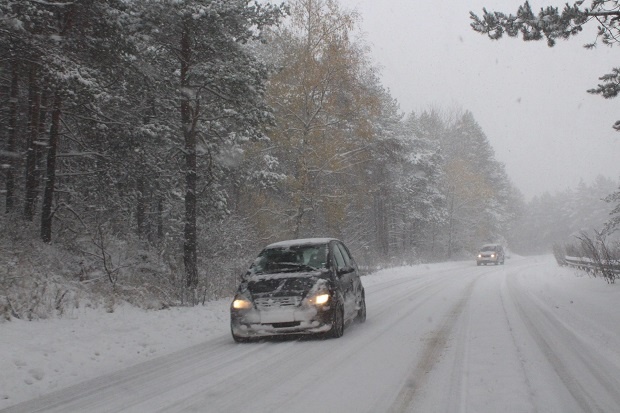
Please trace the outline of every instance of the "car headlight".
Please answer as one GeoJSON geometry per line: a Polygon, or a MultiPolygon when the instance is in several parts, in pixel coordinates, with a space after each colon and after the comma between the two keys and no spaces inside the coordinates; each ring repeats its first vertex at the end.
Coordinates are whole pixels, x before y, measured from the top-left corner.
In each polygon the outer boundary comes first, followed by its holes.
{"type": "Polygon", "coordinates": [[[482,254],[478,254],[477,258],[478,256],[478,258],[482,258],[482,254]]]}
{"type": "Polygon", "coordinates": [[[320,306],[325,304],[329,302],[330,296],[331,295],[327,292],[321,292],[316,294],[308,299],[308,302],[313,305],[318,305],[320,306]]]}
{"type": "Polygon", "coordinates": [[[252,302],[248,299],[242,296],[236,296],[232,303],[232,308],[238,310],[244,310],[251,309],[253,305],[252,306],[252,302]]]}
{"type": "Polygon", "coordinates": [[[491,254],[491,258],[495,258],[496,255],[495,254],[491,254]]]}

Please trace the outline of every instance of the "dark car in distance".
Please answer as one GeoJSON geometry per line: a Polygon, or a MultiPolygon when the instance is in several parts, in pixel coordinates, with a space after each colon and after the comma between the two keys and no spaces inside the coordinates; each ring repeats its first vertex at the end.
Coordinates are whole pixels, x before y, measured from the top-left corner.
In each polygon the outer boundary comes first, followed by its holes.
{"type": "Polygon", "coordinates": [[[327,337],[337,338],[343,335],[345,326],[353,320],[364,322],[366,318],[365,295],[356,264],[348,249],[341,241],[331,238],[311,238],[278,242],[267,246],[258,256],[242,279],[231,305],[231,330],[234,341],[244,342],[267,337],[295,335],[319,335],[327,337]]]}
{"type": "Polygon", "coordinates": [[[478,266],[491,263],[496,265],[501,264],[503,265],[505,261],[505,255],[503,247],[501,244],[484,244],[480,249],[478,253],[476,258],[478,266]]]}

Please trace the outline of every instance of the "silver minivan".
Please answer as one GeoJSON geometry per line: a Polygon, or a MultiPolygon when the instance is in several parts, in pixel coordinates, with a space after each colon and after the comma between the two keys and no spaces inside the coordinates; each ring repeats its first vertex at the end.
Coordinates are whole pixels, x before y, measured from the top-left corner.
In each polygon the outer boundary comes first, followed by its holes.
{"type": "Polygon", "coordinates": [[[480,249],[478,253],[476,259],[478,267],[483,264],[496,264],[494,265],[502,264],[503,266],[505,259],[505,255],[503,247],[501,244],[484,244],[480,249]]]}

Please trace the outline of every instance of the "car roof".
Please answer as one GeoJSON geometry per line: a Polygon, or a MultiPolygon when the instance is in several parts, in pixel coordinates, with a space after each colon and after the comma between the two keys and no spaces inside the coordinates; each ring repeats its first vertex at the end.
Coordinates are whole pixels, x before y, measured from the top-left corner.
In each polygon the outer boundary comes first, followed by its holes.
{"type": "Polygon", "coordinates": [[[286,248],[294,246],[303,245],[319,245],[326,244],[332,241],[338,240],[334,238],[307,238],[303,239],[297,239],[281,241],[267,245],[264,249],[273,248],[286,248]]]}

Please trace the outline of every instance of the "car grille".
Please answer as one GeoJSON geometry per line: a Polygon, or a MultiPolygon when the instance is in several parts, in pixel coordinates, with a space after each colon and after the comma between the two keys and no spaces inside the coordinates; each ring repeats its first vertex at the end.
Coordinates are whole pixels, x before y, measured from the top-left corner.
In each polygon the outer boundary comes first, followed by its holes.
{"type": "Polygon", "coordinates": [[[299,327],[301,323],[298,321],[296,322],[288,322],[274,323],[270,324],[275,328],[288,328],[299,327]]]}
{"type": "Polygon", "coordinates": [[[283,307],[299,306],[301,302],[301,297],[297,296],[292,296],[288,297],[269,297],[255,298],[254,301],[256,306],[260,309],[265,309],[283,307]]]}

